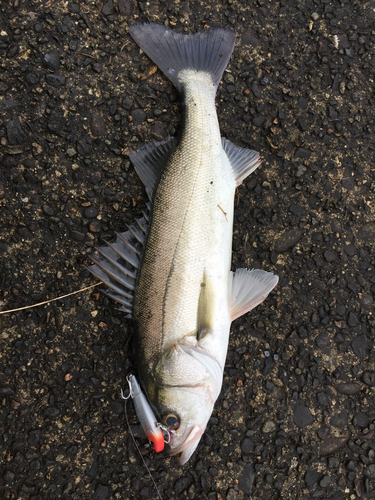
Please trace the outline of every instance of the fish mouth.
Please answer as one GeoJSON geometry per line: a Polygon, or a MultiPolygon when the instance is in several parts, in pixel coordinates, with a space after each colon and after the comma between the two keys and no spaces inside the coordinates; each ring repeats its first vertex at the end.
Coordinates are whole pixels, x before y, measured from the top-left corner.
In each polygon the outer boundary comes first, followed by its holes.
{"type": "Polygon", "coordinates": [[[204,429],[199,425],[195,425],[188,428],[185,432],[182,439],[182,443],[178,446],[174,448],[169,451],[169,455],[172,456],[176,455],[177,460],[180,466],[186,463],[194,452],[197,447],[201,437],[204,433],[204,429]]]}

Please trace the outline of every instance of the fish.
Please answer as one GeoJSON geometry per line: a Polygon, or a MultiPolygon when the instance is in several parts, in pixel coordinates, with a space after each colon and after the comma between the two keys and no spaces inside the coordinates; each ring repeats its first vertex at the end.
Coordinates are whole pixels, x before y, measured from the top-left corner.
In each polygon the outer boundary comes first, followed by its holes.
{"type": "MultiPolygon", "coordinates": [[[[260,153],[237,146],[221,136],[215,104],[216,92],[235,45],[236,34],[232,29],[211,28],[192,34],[182,34],[154,22],[129,26],[129,33],[146,55],[152,60],[179,91],[182,102],[182,122],[179,135],[153,144],[146,144],[129,157],[145,187],[149,202],[143,216],[105,247],[99,248],[90,271],[109,286],[105,293],[118,302],[134,323],[136,364],[141,386],[157,420],[167,434],[167,450],[182,466],[192,456],[206,428],[221,389],[232,321],[246,313],[262,302],[277,284],[279,278],[272,273],[257,269],[238,269],[232,273],[231,264],[235,188],[261,164],[260,153]]],[[[146,409],[140,408],[141,418],[146,409]]]]}

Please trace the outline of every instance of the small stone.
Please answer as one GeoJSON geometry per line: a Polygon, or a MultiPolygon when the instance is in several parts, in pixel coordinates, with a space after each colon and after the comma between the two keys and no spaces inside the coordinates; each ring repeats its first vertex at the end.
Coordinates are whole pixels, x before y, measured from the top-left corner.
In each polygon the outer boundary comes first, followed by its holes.
{"type": "Polygon", "coordinates": [[[354,327],[358,325],[358,319],[356,315],[354,313],[350,312],[348,318],[348,325],[352,327],[354,327]]]}
{"type": "Polygon", "coordinates": [[[39,76],[34,73],[28,73],[26,76],[26,80],[29,84],[34,85],[36,85],[39,81],[39,76]]]}
{"type": "Polygon", "coordinates": [[[346,443],[348,439],[347,437],[329,437],[324,440],[321,444],[320,449],[320,455],[322,456],[326,456],[336,452],[337,451],[343,447],[346,443]]]}
{"type": "Polygon", "coordinates": [[[257,127],[261,127],[265,120],[265,117],[263,115],[259,115],[259,116],[254,118],[252,121],[253,125],[255,125],[257,127]]]}
{"type": "Polygon", "coordinates": [[[101,232],[101,222],[97,220],[90,221],[88,228],[90,232],[96,234],[101,232]]]}
{"type": "Polygon", "coordinates": [[[319,485],[319,486],[323,488],[327,488],[330,484],[331,482],[331,478],[329,476],[325,476],[320,480],[319,485]]]}
{"type": "Polygon", "coordinates": [[[91,117],[90,124],[90,128],[92,133],[94,137],[101,137],[106,135],[107,131],[106,132],[106,127],[104,119],[101,113],[97,111],[94,111],[91,117]]]}
{"type": "Polygon", "coordinates": [[[317,472],[319,471],[312,470],[308,470],[305,475],[305,483],[308,489],[312,489],[313,487],[321,477],[321,473],[317,472]]]}
{"type": "Polygon", "coordinates": [[[245,31],[242,36],[242,37],[241,41],[243,45],[252,45],[253,47],[257,47],[261,43],[260,39],[255,36],[251,33],[247,31],[245,31]]]}
{"type": "Polygon", "coordinates": [[[27,136],[22,129],[18,116],[14,115],[12,119],[10,120],[6,126],[7,135],[9,142],[10,145],[18,145],[22,144],[27,140],[27,136]]]}
{"type": "Polygon", "coordinates": [[[262,428],[262,432],[265,433],[270,433],[275,431],[277,427],[276,428],[276,424],[273,421],[269,420],[271,421],[266,421],[262,428]]]}
{"type": "Polygon", "coordinates": [[[294,158],[306,158],[310,157],[311,153],[311,151],[307,149],[303,148],[298,148],[295,153],[294,158]]]}
{"type": "Polygon", "coordinates": [[[356,356],[362,359],[366,357],[367,353],[368,346],[367,341],[367,337],[364,335],[358,335],[352,342],[352,348],[356,356]]]}
{"type": "Polygon", "coordinates": [[[342,410],[342,411],[332,416],[330,420],[330,424],[335,427],[338,428],[343,428],[347,425],[348,421],[348,414],[346,410],[342,410]]]}
{"type": "Polygon", "coordinates": [[[300,428],[304,428],[309,425],[311,425],[314,421],[314,419],[310,411],[305,405],[299,404],[294,407],[293,412],[293,420],[296,425],[300,428]]]}
{"type": "Polygon", "coordinates": [[[70,233],[70,238],[76,241],[84,241],[85,237],[86,237],[85,233],[76,230],[72,230],[70,233]]]}
{"type": "Polygon", "coordinates": [[[104,500],[108,497],[109,493],[109,488],[101,484],[98,484],[92,498],[94,500],[104,500]]]}
{"type": "Polygon", "coordinates": [[[320,17],[318,13],[314,12],[311,16],[311,18],[314,20],[312,21],[317,21],[319,18],[320,17]]]}
{"type": "Polygon", "coordinates": [[[73,148],[68,148],[66,152],[69,155],[67,156],[74,157],[72,156],[76,155],[76,150],[73,148]]]}
{"type": "Polygon", "coordinates": [[[330,402],[328,397],[327,397],[326,393],[322,392],[321,392],[317,394],[318,403],[323,406],[328,406],[330,402]]]}
{"type": "Polygon", "coordinates": [[[327,262],[335,262],[333,261],[337,260],[337,256],[336,252],[328,250],[324,252],[324,257],[327,262]]]}
{"type": "Polygon", "coordinates": [[[136,109],[131,112],[131,116],[133,120],[133,124],[136,126],[140,125],[142,123],[146,120],[146,114],[143,110],[139,109],[136,109]]]}
{"type": "Polygon", "coordinates": [[[299,230],[295,230],[293,229],[285,232],[276,239],[274,249],[275,252],[280,253],[284,252],[288,250],[294,246],[299,241],[302,236],[302,232],[299,230]]]}
{"type": "Polygon", "coordinates": [[[238,488],[246,495],[251,495],[255,478],[255,473],[254,469],[251,465],[247,465],[243,470],[239,478],[238,479],[238,488]]]}
{"type": "Polygon", "coordinates": [[[119,14],[123,16],[130,16],[131,12],[132,14],[133,7],[132,2],[129,0],[119,0],[118,3],[119,14]]]}
{"type": "Polygon", "coordinates": [[[341,394],[349,395],[353,395],[357,393],[361,390],[361,386],[359,383],[355,382],[348,382],[344,383],[339,383],[335,385],[336,390],[341,394]]]}
{"type": "Polygon", "coordinates": [[[375,372],[371,371],[365,371],[362,376],[362,379],[365,384],[371,387],[375,387],[375,372]]]}
{"type": "Polygon", "coordinates": [[[45,78],[47,83],[52,86],[55,87],[59,87],[65,85],[66,78],[63,75],[47,74],[45,78]]]}
{"type": "Polygon", "coordinates": [[[60,66],[60,57],[58,52],[54,50],[51,50],[51,51],[43,55],[43,65],[47,67],[52,70],[58,70],[60,66]]]}
{"type": "MultiPolygon", "coordinates": [[[[230,488],[227,493],[226,496],[226,500],[238,500],[239,497],[237,492],[232,488],[230,488]]],[[[216,499],[216,496],[215,497],[216,499]]]]}
{"type": "Polygon", "coordinates": [[[371,464],[364,468],[363,471],[365,476],[370,479],[375,480],[375,464],[371,464]]]}
{"type": "Polygon", "coordinates": [[[51,216],[55,215],[54,214],[54,212],[52,208],[46,204],[44,204],[43,207],[43,211],[46,215],[51,216]]]}
{"type": "Polygon", "coordinates": [[[353,421],[353,425],[356,427],[362,428],[366,428],[369,424],[370,420],[367,414],[363,412],[361,412],[354,416],[353,421]]]}
{"type": "Polygon", "coordinates": [[[83,213],[84,217],[88,219],[91,219],[97,217],[98,213],[98,211],[95,207],[91,206],[87,207],[86,207],[83,213]]]}
{"type": "Polygon", "coordinates": [[[251,454],[254,450],[254,442],[249,438],[247,437],[243,439],[241,443],[241,450],[243,454],[247,455],[251,454]]]}
{"type": "Polygon", "coordinates": [[[298,99],[298,104],[300,108],[305,109],[308,107],[308,101],[305,97],[301,96],[298,99]]]}
{"type": "Polygon", "coordinates": [[[261,92],[257,84],[255,83],[254,82],[251,88],[252,91],[255,97],[260,98],[261,96],[261,92]]]}
{"type": "Polygon", "coordinates": [[[366,243],[372,241],[374,241],[375,237],[375,220],[364,225],[359,229],[358,234],[358,239],[363,242],[366,243]]]}
{"type": "Polygon", "coordinates": [[[102,9],[102,12],[104,16],[108,16],[114,14],[115,12],[114,4],[112,0],[108,0],[104,5],[102,9]]]}

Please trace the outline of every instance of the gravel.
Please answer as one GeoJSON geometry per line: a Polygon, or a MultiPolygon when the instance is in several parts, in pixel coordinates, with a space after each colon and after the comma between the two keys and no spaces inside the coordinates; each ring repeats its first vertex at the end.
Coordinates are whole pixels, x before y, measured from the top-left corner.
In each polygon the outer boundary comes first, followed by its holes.
{"type": "MultiPolygon", "coordinates": [[[[146,194],[127,157],[144,143],[177,135],[182,108],[173,86],[147,59],[127,34],[128,23],[151,20],[171,25],[176,30],[193,32],[207,25],[230,26],[238,32],[234,53],[217,95],[217,108],[222,135],[240,146],[260,151],[263,165],[237,189],[233,243],[233,267],[261,268],[280,275],[279,285],[263,304],[233,323],[223,387],[205,435],[190,461],[181,469],[175,459],[149,450],[130,401],[126,409],[135,437],[164,499],[283,499],[328,498],[332,500],[375,497],[375,421],[374,402],[375,372],[373,307],[375,291],[374,73],[375,15],[370,1],[355,2],[326,0],[311,4],[285,0],[278,2],[229,0],[216,6],[199,0],[152,2],[119,1],[86,2],[13,2],[1,4],[0,147],[0,203],[1,207],[0,262],[1,309],[15,309],[69,294],[96,282],[85,269],[95,246],[110,241],[146,209],[146,194]]],[[[0,361],[1,431],[0,499],[157,499],[157,493],[131,440],[119,388],[126,386],[126,376],[134,367],[132,328],[124,314],[97,287],[35,308],[0,316],[0,361]]]]}

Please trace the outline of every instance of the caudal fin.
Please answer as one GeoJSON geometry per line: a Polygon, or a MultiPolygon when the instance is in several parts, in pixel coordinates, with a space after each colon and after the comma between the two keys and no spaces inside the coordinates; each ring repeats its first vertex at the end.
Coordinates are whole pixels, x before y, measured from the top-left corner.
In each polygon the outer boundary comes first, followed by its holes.
{"type": "Polygon", "coordinates": [[[130,34],[143,51],[152,59],[180,91],[181,85],[178,75],[182,70],[191,69],[209,73],[216,88],[217,88],[230,57],[235,43],[235,32],[228,29],[218,29],[212,28],[192,34],[186,35],[173,31],[169,28],[153,23],[133,25],[129,29],[130,34]]]}

